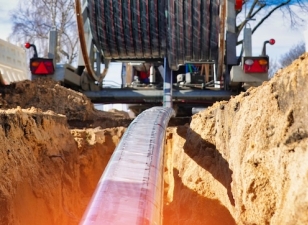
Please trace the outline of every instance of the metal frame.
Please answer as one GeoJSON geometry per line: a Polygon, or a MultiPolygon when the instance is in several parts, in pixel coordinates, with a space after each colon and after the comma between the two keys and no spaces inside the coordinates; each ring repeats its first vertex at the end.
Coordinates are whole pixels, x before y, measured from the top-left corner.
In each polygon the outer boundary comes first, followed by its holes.
{"type": "MultiPolygon", "coordinates": [[[[77,20],[80,42],[80,46],[82,54],[82,59],[78,61],[80,66],[85,65],[85,70],[81,76],[87,76],[87,79],[81,78],[81,83],[83,80],[95,83],[95,82],[101,85],[101,83],[108,70],[108,66],[109,62],[131,62],[135,61],[142,62],[150,62],[163,63],[163,58],[153,58],[146,59],[142,58],[138,59],[123,59],[119,58],[115,59],[111,59],[105,63],[105,71],[100,75],[100,64],[104,59],[101,50],[95,48],[89,23],[89,11],[87,1],[83,1],[82,6],[79,0],[76,0],[76,8],[77,20]],[[97,66],[96,71],[94,68],[94,63],[95,61],[97,66]]],[[[220,25],[218,41],[218,58],[216,62],[209,61],[191,62],[189,63],[208,63],[213,64],[214,70],[214,89],[221,89],[223,83],[221,82],[228,83],[230,79],[229,68],[237,63],[236,50],[236,35],[235,30],[236,22],[235,24],[236,15],[234,5],[234,0],[222,0],[219,7],[221,22],[220,20],[220,25]],[[222,81],[221,75],[224,75],[224,81],[222,81]]],[[[166,100],[171,96],[172,99],[172,90],[170,93],[166,92],[166,94],[171,94],[164,99],[164,104],[171,104],[173,100],[166,100]]],[[[165,74],[166,79],[172,78],[172,70],[170,70],[170,75],[165,74]]],[[[84,87],[90,86],[87,83],[84,87]]],[[[91,87],[84,90],[92,89],[91,87]]],[[[169,79],[167,82],[170,83],[169,79]]],[[[171,89],[172,85],[170,85],[171,89]]]]}

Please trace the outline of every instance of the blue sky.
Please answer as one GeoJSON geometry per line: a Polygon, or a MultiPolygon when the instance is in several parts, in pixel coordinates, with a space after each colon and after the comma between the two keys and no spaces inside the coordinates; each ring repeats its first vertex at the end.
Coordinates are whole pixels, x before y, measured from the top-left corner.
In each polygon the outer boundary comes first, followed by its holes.
{"type": "MultiPolygon", "coordinates": [[[[272,46],[267,46],[267,52],[270,57],[277,58],[282,54],[288,51],[291,47],[304,39],[304,31],[308,29],[308,27],[302,27],[298,29],[290,29],[288,21],[284,19],[280,11],[277,11],[254,33],[252,42],[253,46],[253,55],[258,55],[261,53],[263,42],[266,40],[273,38],[276,40],[276,44],[272,46]]],[[[9,15],[9,11],[17,7],[18,0],[0,0],[0,6],[1,4],[0,13],[0,38],[6,40],[11,31],[11,27],[9,15]]],[[[254,23],[252,20],[251,24],[252,28],[254,23]]],[[[308,23],[308,16],[307,21],[308,23]]]]}
{"type": "MultiPolygon", "coordinates": [[[[276,41],[275,45],[267,45],[267,53],[270,57],[278,59],[283,54],[287,52],[293,46],[297,44],[301,41],[305,41],[305,34],[308,29],[308,25],[306,28],[304,24],[304,26],[296,28],[291,28],[287,17],[284,17],[283,13],[279,10],[277,10],[259,27],[253,35],[252,40],[253,51],[253,55],[259,55],[262,50],[263,42],[272,38],[276,41]]],[[[299,15],[301,14],[298,9],[298,7],[291,6],[294,11],[299,15]]],[[[257,22],[251,21],[249,25],[253,28],[256,23],[257,22]]],[[[306,25],[308,21],[308,17],[306,18],[306,25]]],[[[258,22],[258,16],[256,21],[258,22]]],[[[306,45],[308,46],[308,42],[306,45]]]]}
{"type": "Polygon", "coordinates": [[[0,38],[6,40],[7,37],[11,31],[11,26],[10,22],[9,11],[17,7],[17,0],[8,0],[10,1],[4,0],[0,0],[0,6],[1,4],[0,11],[0,38]]]}

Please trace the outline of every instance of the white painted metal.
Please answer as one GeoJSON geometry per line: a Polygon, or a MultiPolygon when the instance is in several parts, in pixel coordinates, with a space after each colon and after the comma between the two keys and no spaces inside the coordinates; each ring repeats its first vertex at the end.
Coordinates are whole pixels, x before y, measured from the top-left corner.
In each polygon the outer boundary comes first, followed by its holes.
{"type": "Polygon", "coordinates": [[[150,70],[150,83],[155,83],[156,79],[156,77],[155,70],[153,65],[151,65],[150,70]]]}
{"type": "Polygon", "coordinates": [[[173,82],[172,76],[173,78],[173,72],[169,67],[168,60],[166,56],[164,59],[164,78],[163,89],[164,93],[163,98],[163,106],[172,108],[173,106],[173,84],[172,86],[173,82]]]}
{"type": "Polygon", "coordinates": [[[0,83],[7,85],[13,82],[16,82],[24,80],[30,79],[30,74],[28,68],[27,69],[26,56],[25,49],[22,48],[1,39],[0,40],[0,83]]]}
{"type": "Polygon", "coordinates": [[[54,27],[50,32],[49,30],[49,47],[48,58],[52,58],[53,60],[54,67],[56,67],[56,63],[57,47],[57,31],[54,27]]]}
{"type": "Polygon", "coordinates": [[[252,56],[252,32],[251,28],[244,28],[244,29],[243,33],[244,31],[243,47],[243,56],[252,56]]]}
{"type": "Polygon", "coordinates": [[[240,82],[253,83],[257,82],[261,83],[268,80],[268,73],[244,73],[244,72],[241,66],[233,66],[230,73],[231,81],[232,82],[240,82]]]}

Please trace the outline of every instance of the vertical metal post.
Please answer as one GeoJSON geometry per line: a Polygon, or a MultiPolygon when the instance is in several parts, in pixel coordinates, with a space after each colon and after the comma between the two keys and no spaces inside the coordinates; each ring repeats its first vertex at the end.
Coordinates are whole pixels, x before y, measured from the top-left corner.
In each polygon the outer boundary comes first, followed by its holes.
{"type": "Polygon", "coordinates": [[[126,81],[125,83],[126,79],[126,64],[124,63],[122,63],[121,76],[121,88],[124,88],[126,84],[126,81]]]}
{"type": "Polygon", "coordinates": [[[243,50],[243,56],[252,56],[252,32],[251,28],[244,28],[244,33],[243,48],[244,52],[243,50]]]}
{"type": "Polygon", "coordinates": [[[156,76],[155,71],[153,63],[150,68],[150,75],[149,79],[150,77],[150,82],[151,84],[155,83],[156,79],[156,76]]]}
{"type": "Polygon", "coordinates": [[[164,59],[164,81],[163,90],[164,88],[163,105],[164,107],[168,107],[172,108],[172,71],[169,67],[168,60],[166,56],[164,59]]]}
{"type": "Polygon", "coordinates": [[[212,65],[212,67],[214,78],[214,87],[217,88],[221,88],[221,80],[219,80],[217,79],[216,66],[215,61],[212,65]]]}
{"type": "Polygon", "coordinates": [[[96,71],[96,76],[99,77],[100,77],[101,73],[101,56],[100,51],[96,50],[96,69],[95,73],[96,71]]]}
{"type": "Polygon", "coordinates": [[[54,27],[53,29],[49,31],[49,45],[48,54],[48,58],[52,58],[53,60],[54,67],[56,64],[57,47],[57,31],[54,27]]]}

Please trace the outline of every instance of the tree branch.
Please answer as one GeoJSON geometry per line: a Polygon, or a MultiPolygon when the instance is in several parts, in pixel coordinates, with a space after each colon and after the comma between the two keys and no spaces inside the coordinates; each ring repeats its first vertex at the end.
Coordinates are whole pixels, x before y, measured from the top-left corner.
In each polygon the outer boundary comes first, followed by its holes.
{"type": "Polygon", "coordinates": [[[254,33],[260,25],[262,25],[265,20],[269,18],[272,14],[274,12],[278,9],[285,5],[289,4],[291,1],[292,0],[287,0],[287,1],[280,4],[275,7],[271,10],[269,12],[266,16],[262,18],[258,24],[252,29],[252,33],[254,33]]]}

